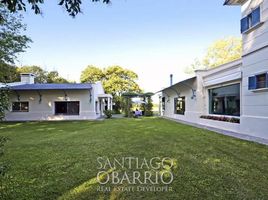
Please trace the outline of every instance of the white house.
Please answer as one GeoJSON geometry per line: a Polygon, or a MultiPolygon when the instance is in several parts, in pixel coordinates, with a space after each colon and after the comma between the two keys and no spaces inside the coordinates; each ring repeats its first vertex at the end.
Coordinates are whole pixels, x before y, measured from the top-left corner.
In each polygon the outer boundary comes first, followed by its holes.
{"type": "Polygon", "coordinates": [[[11,91],[10,102],[10,108],[6,113],[5,121],[17,121],[40,120],[83,120],[96,119],[102,116],[104,110],[112,110],[112,95],[105,93],[101,83],[99,82],[92,84],[38,84],[34,83],[34,75],[29,73],[30,74],[21,74],[21,82],[0,85],[1,89],[5,89],[7,88],[11,91]]]}
{"type": "Polygon", "coordinates": [[[241,59],[231,62],[210,70],[198,70],[192,78],[182,81],[162,90],[160,102],[161,104],[161,115],[167,117],[204,125],[263,138],[268,139],[268,0],[226,0],[225,5],[242,5],[241,31],[243,38],[243,53],[241,59]]]}

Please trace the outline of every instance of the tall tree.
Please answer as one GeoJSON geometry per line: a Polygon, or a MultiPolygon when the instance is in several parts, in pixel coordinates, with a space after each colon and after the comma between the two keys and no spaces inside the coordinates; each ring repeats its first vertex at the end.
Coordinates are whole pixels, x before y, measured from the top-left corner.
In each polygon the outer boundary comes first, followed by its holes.
{"type": "Polygon", "coordinates": [[[122,68],[123,67],[117,66],[111,66],[104,70],[105,80],[104,78],[103,84],[106,92],[115,95],[120,95],[125,92],[140,92],[141,89],[137,83],[138,75],[134,72],[130,70],[122,68]]]}
{"type": "Polygon", "coordinates": [[[47,73],[47,78],[46,82],[49,83],[68,83],[69,81],[60,76],[58,72],[56,71],[51,71],[47,73]]]}
{"type": "Polygon", "coordinates": [[[17,81],[19,76],[18,72],[17,71],[17,67],[15,66],[4,63],[1,63],[0,61],[0,82],[4,83],[8,83],[17,81]]]}
{"type": "Polygon", "coordinates": [[[195,70],[200,69],[208,69],[213,68],[218,66],[235,60],[241,58],[242,52],[242,38],[230,37],[224,39],[218,40],[211,44],[207,50],[207,51],[204,57],[201,61],[199,59],[195,59],[195,62],[190,66],[186,68],[185,72],[188,73],[193,73],[195,70]]]}
{"type": "Polygon", "coordinates": [[[228,62],[241,58],[242,52],[242,39],[240,38],[231,37],[225,39],[219,40],[215,42],[208,48],[207,53],[203,61],[203,63],[205,66],[213,68],[228,62]]]}
{"type": "Polygon", "coordinates": [[[81,74],[80,81],[83,83],[87,82],[90,83],[94,83],[98,81],[102,81],[104,77],[104,72],[99,68],[92,65],[88,65],[90,66],[87,66],[85,70],[83,70],[81,74]]]}
{"type": "MultiPolygon", "coordinates": [[[[54,70],[55,71],[48,71],[43,69],[39,66],[38,66],[32,65],[34,66],[24,66],[16,69],[18,74],[23,73],[33,73],[35,76],[35,82],[38,83],[68,83],[69,81],[60,76],[58,72],[54,70]]],[[[18,76],[18,80],[19,82],[19,78],[18,76]]]]}
{"type": "Polygon", "coordinates": [[[11,14],[1,3],[0,5],[0,58],[0,63],[9,63],[13,64],[17,57],[18,53],[24,52],[27,47],[28,49],[28,43],[31,42],[30,38],[23,34],[24,33],[22,32],[26,30],[26,26],[22,23],[22,16],[17,14],[18,13],[11,14]]]}
{"type": "MultiPolygon", "coordinates": [[[[40,5],[44,3],[44,0],[0,0],[0,3],[4,4],[8,9],[9,11],[14,12],[15,12],[19,10],[26,11],[27,3],[35,13],[36,14],[41,14],[41,12],[40,5]]],[[[62,6],[68,12],[70,16],[74,17],[75,16],[79,13],[81,12],[81,8],[82,0],[59,0],[59,1],[58,5],[62,6]]],[[[91,0],[92,2],[96,2],[101,1],[104,3],[108,4],[110,1],[111,0],[91,0]]]]}
{"type": "Polygon", "coordinates": [[[113,95],[113,102],[115,103],[114,110],[117,112],[122,109],[122,104],[123,100],[121,96],[123,93],[128,92],[140,92],[141,90],[138,84],[137,83],[138,75],[134,72],[130,70],[122,68],[123,67],[117,66],[111,66],[106,69],[102,70],[98,68],[93,66],[88,66],[83,72],[82,70],[81,78],[81,82],[91,82],[101,81],[103,85],[105,92],[113,95]]]}
{"type": "Polygon", "coordinates": [[[16,70],[20,73],[33,73],[35,76],[35,82],[38,83],[46,83],[47,81],[47,71],[43,70],[41,67],[33,65],[34,66],[24,66],[17,69],[19,70],[16,70]]]}

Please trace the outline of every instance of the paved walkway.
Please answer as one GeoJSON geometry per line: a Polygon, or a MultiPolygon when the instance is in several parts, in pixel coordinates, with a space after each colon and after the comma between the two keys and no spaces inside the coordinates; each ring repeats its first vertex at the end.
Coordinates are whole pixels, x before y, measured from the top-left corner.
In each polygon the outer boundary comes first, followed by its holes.
{"type": "Polygon", "coordinates": [[[124,118],[124,115],[122,114],[114,114],[113,113],[112,118],[119,119],[124,118]]]}
{"type": "Polygon", "coordinates": [[[268,139],[265,139],[261,138],[238,133],[224,130],[207,126],[202,125],[194,123],[192,123],[184,121],[171,118],[165,117],[163,117],[163,118],[174,121],[180,123],[192,126],[199,128],[207,129],[208,130],[221,134],[226,135],[232,137],[238,138],[240,139],[254,142],[266,145],[268,145],[268,139]]]}

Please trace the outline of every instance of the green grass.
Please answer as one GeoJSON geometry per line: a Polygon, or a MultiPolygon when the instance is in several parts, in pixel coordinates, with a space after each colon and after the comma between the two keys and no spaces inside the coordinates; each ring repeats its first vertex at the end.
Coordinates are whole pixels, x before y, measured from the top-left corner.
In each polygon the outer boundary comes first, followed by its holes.
{"type": "Polygon", "coordinates": [[[8,190],[9,198],[22,200],[39,199],[131,199],[135,200],[140,199],[243,199],[268,199],[268,147],[263,145],[236,139],[193,127],[158,118],[146,118],[142,119],[116,119],[92,122],[88,121],[75,122],[40,122],[18,123],[0,123],[0,136],[7,136],[10,140],[5,147],[5,153],[2,159],[10,165],[9,176],[11,176],[8,190]],[[98,192],[95,178],[98,171],[97,156],[110,158],[135,157],[142,158],[169,157],[175,160],[177,164],[172,170],[175,179],[171,185],[173,192],[118,192],[114,190],[110,192],[98,192]]]}

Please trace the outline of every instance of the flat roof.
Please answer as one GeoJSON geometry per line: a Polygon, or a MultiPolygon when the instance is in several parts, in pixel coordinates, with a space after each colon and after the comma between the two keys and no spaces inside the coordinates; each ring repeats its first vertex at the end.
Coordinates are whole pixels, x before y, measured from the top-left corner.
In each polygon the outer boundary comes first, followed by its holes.
{"type": "Polygon", "coordinates": [[[47,90],[87,90],[92,88],[92,85],[88,83],[84,84],[67,83],[65,84],[55,84],[51,83],[53,84],[25,84],[13,86],[11,86],[7,87],[11,90],[47,90]]]}

